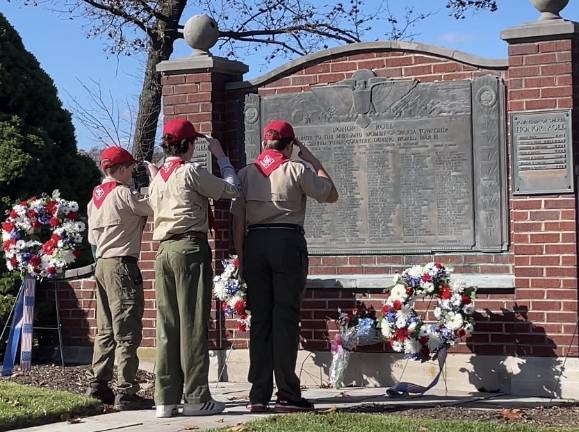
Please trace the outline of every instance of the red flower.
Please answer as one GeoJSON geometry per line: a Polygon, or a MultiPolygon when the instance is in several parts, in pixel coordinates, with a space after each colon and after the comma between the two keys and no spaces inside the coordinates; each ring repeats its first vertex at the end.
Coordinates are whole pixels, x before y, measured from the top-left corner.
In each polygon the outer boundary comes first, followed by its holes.
{"type": "Polygon", "coordinates": [[[31,224],[34,229],[38,229],[41,228],[41,223],[36,219],[35,219],[31,221],[31,224]]]}
{"type": "Polygon", "coordinates": [[[9,214],[10,218],[16,219],[17,217],[18,219],[18,214],[15,210],[11,210],[9,214]]]}
{"type": "Polygon", "coordinates": [[[53,253],[55,247],[55,243],[53,240],[49,240],[42,245],[42,249],[45,254],[50,255],[53,253]]]}
{"type": "Polygon", "coordinates": [[[6,222],[2,223],[2,229],[7,232],[11,232],[14,228],[14,224],[10,222],[6,222]]]}
{"type": "Polygon", "coordinates": [[[56,271],[57,271],[55,267],[51,266],[46,269],[48,274],[52,274],[51,275],[56,273],[56,271]]]}
{"type": "Polygon", "coordinates": [[[441,298],[447,300],[451,298],[452,296],[452,292],[448,286],[444,286],[441,293],[441,298]]]}
{"type": "Polygon", "coordinates": [[[465,330],[461,328],[462,329],[457,330],[456,333],[457,336],[462,337],[466,336],[466,332],[465,330]]]}
{"type": "Polygon", "coordinates": [[[425,346],[421,349],[420,353],[422,358],[426,359],[429,358],[430,354],[430,351],[428,347],[426,346],[425,346]]]}
{"type": "Polygon", "coordinates": [[[77,258],[79,258],[81,255],[81,251],[78,249],[74,249],[73,251],[73,255],[77,258]]]}
{"type": "Polygon", "coordinates": [[[29,218],[36,218],[38,215],[38,213],[33,209],[28,209],[26,213],[29,218]]]}
{"type": "Polygon", "coordinates": [[[406,293],[408,296],[412,296],[414,291],[413,288],[409,287],[406,288],[406,293]]]}
{"type": "Polygon", "coordinates": [[[393,308],[396,310],[400,310],[402,308],[402,304],[399,300],[395,300],[393,303],[393,308]]]}
{"type": "Polygon", "coordinates": [[[41,261],[40,257],[37,255],[33,255],[30,259],[30,261],[29,261],[32,266],[37,267],[39,264],[40,266],[41,261]]]}
{"type": "Polygon", "coordinates": [[[422,281],[425,282],[431,282],[432,280],[432,276],[429,274],[427,273],[422,276],[422,281]]]}
{"type": "Polygon", "coordinates": [[[237,257],[236,259],[232,260],[232,264],[235,268],[239,268],[240,266],[240,261],[237,257]]]}
{"type": "Polygon", "coordinates": [[[441,263],[437,262],[433,265],[439,269],[445,268],[443,267],[445,266],[441,263]]]}
{"type": "Polygon", "coordinates": [[[56,243],[57,242],[62,239],[61,238],[60,235],[56,234],[52,234],[51,239],[52,241],[56,243]]]}
{"type": "MultiPolygon", "coordinates": [[[[28,206],[28,201],[26,200],[24,200],[20,202],[20,205],[26,207],[28,206]]],[[[31,200],[34,200],[35,198],[36,197],[32,197],[31,200]]]]}
{"type": "Polygon", "coordinates": [[[222,303],[221,307],[223,311],[227,311],[228,306],[226,302],[222,302],[222,303]]]}
{"type": "Polygon", "coordinates": [[[427,336],[423,336],[419,338],[419,343],[422,345],[426,345],[428,343],[429,337],[427,336]]]}
{"type": "Polygon", "coordinates": [[[55,201],[48,201],[45,207],[48,213],[53,214],[55,214],[57,209],[57,202],[55,201]]]}
{"type": "Polygon", "coordinates": [[[18,261],[16,257],[12,257],[10,260],[11,265],[14,267],[16,267],[18,265],[18,261]]]}
{"type": "Polygon", "coordinates": [[[52,217],[49,221],[49,225],[54,228],[55,227],[56,227],[60,224],[60,220],[56,217],[52,217]]]}
{"type": "Polygon", "coordinates": [[[466,304],[470,304],[472,301],[471,297],[469,295],[463,294],[462,297],[462,301],[466,306],[466,304]]]}
{"type": "Polygon", "coordinates": [[[4,242],[3,243],[3,249],[4,251],[8,251],[10,248],[16,244],[16,240],[12,239],[11,239],[4,242]]]}
{"type": "Polygon", "coordinates": [[[389,313],[391,311],[391,307],[388,305],[384,305],[382,309],[382,313],[385,314],[389,313]]]}
{"type": "Polygon", "coordinates": [[[69,214],[67,216],[68,219],[72,220],[76,220],[77,218],[77,212],[69,212],[69,214]]]}
{"type": "Polygon", "coordinates": [[[397,329],[394,336],[394,340],[400,341],[401,342],[408,338],[409,334],[408,329],[406,328],[399,328],[401,329],[397,329]]]}
{"type": "Polygon", "coordinates": [[[234,306],[235,311],[238,315],[242,315],[246,313],[245,312],[246,305],[244,300],[240,300],[236,302],[234,306]]]}
{"type": "Polygon", "coordinates": [[[238,324],[238,330],[242,332],[247,332],[247,326],[245,322],[239,321],[238,324]]]}

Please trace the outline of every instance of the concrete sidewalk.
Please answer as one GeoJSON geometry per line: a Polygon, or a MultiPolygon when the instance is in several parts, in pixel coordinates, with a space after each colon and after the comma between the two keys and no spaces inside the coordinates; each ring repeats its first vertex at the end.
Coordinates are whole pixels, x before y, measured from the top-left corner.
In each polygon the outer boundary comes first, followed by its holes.
{"type": "MultiPolygon", "coordinates": [[[[249,384],[226,383],[212,383],[211,388],[214,399],[228,403],[225,412],[217,416],[203,417],[187,417],[181,416],[165,419],[156,419],[154,410],[119,412],[83,418],[80,423],[71,424],[64,422],[18,430],[30,432],[105,432],[112,431],[133,432],[161,432],[200,431],[216,428],[221,428],[251,421],[264,416],[249,414],[245,408],[249,391],[249,384]]],[[[399,407],[423,408],[441,406],[465,405],[471,408],[527,408],[550,405],[551,399],[519,397],[483,393],[471,394],[466,393],[449,395],[434,390],[425,397],[405,399],[391,399],[385,396],[385,388],[347,388],[339,390],[333,389],[309,388],[304,391],[304,396],[315,403],[318,410],[334,408],[339,409],[349,408],[367,404],[380,404],[399,407]]],[[[559,404],[572,401],[557,400],[551,402],[559,404]]]]}

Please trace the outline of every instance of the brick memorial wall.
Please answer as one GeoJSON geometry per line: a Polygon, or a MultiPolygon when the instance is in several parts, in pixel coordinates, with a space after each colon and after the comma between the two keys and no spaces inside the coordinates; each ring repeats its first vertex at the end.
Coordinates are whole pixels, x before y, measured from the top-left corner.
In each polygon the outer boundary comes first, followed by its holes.
{"type": "MultiPolygon", "coordinates": [[[[314,255],[310,257],[310,281],[303,305],[302,320],[303,350],[326,351],[336,330],[333,320],[337,315],[337,308],[350,309],[359,300],[380,310],[385,298],[377,282],[409,266],[434,261],[444,262],[465,278],[483,283],[476,302],[477,322],[473,336],[453,349],[452,353],[488,356],[579,357],[578,342],[575,334],[578,315],[576,193],[513,194],[512,143],[507,142],[507,248],[501,252],[448,252],[429,254],[386,254],[314,255]],[[357,280],[355,287],[328,287],[327,281],[333,277],[337,280],[357,280]]],[[[241,167],[244,160],[243,116],[245,95],[252,93],[262,96],[297,94],[309,91],[315,86],[330,85],[349,78],[358,70],[369,69],[377,76],[397,80],[414,79],[422,83],[473,80],[490,74],[504,81],[507,92],[505,104],[509,114],[540,110],[573,109],[579,103],[578,44],[575,33],[563,30],[551,35],[531,38],[507,31],[503,36],[509,43],[509,62],[484,60],[441,48],[398,42],[361,44],[324,51],[295,61],[253,81],[243,82],[244,65],[211,58],[200,63],[175,60],[163,66],[163,107],[165,119],[184,115],[201,131],[219,138],[237,167],[241,167]]],[[[60,286],[61,314],[66,343],[70,345],[88,345],[94,335],[94,280],[80,280],[60,286]]],[[[146,303],[142,347],[155,347],[155,325],[154,261],[157,244],[151,240],[150,222],[144,234],[140,265],[143,272],[146,303]]],[[[211,349],[248,348],[248,334],[238,331],[235,322],[225,319],[214,304],[210,333],[211,349]]],[[[216,270],[220,271],[220,260],[231,251],[230,220],[226,202],[215,205],[218,225],[212,242],[216,270]]],[[[385,345],[360,348],[367,352],[389,352],[385,345]]],[[[572,133],[578,137],[576,111],[571,112],[572,133]]],[[[417,311],[425,312],[433,306],[424,301],[416,305],[417,311]]],[[[506,123],[506,136],[510,141],[511,131],[506,123]]]]}

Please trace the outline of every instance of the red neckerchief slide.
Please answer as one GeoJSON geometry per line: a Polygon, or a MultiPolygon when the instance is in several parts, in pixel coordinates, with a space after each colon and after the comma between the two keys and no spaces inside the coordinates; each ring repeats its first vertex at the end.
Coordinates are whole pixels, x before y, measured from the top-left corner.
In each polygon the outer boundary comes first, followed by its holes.
{"type": "Polygon", "coordinates": [[[260,171],[260,173],[267,177],[279,167],[289,161],[289,159],[279,151],[270,149],[267,149],[260,154],[256,159],[255,164],[256,168],[260,171]]]}
{"type": "Polygon", "coordinates": [[[94,205],[99,210],[108,194],[119,184],[115,181],[108,181],[110,182],[103,183],[97,186],[93,189],[92,198],[94,205]]]}
{"type": "Polygon", "coordinates": [[[185,163],[183,160],[179,159],[174,159],[168,161],[163,164],[159,171],[160,174],[165,183],[166,182],[167,182],[170,177],[177,168],[185,163]]]}

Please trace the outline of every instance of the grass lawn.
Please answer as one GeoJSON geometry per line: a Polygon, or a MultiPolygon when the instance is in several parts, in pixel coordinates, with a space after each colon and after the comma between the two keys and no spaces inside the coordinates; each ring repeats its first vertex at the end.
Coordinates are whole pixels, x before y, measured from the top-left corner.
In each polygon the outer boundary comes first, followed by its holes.
{"type": "Polygon", "coordinates": [[[18,384],[7,381],[0,381],[0,431],[60,421],[77,416],[90,415],[96,414],[102,411],[100,402],[92,399],[66,392],[58,391],[18,384]]]}
{"type": "Polygon", "coordinates": [[[304,432],[385,432],[389,431],[396,432],[534,432],[559,431],[564,432],[579,431],[579,427],[573,424],[574,428],[563,429],[559,428],[542,428],[535,426],[508,424],[500,424],[492,422],[462,421],[444,421],[425,419],[415,419],[402,417],[394,415],[371,414],[332,413],[330,414],[298,414],[279,416],[272,416],[243,425],[232,428],[230,430],[242,432],[293,432],[297,431],[304,432]]]}

